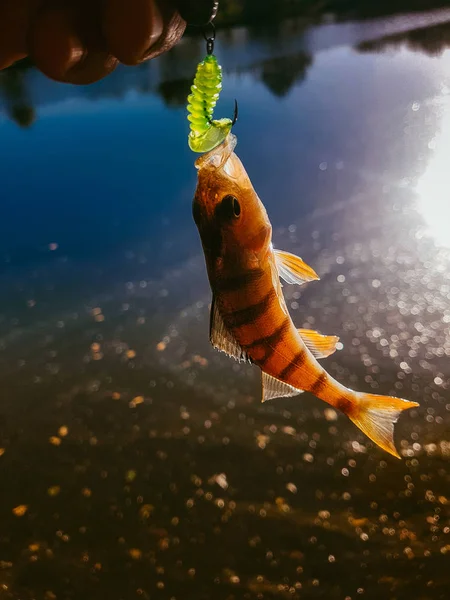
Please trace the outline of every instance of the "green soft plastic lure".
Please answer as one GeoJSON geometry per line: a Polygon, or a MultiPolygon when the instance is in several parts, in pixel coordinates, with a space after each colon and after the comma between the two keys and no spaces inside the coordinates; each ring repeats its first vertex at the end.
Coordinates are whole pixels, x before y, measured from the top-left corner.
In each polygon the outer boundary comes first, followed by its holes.
{"type": "Polygon", "coordinates": [[[198,153],[204,153],[210,151],[224,141],[237,119],[237,105],[235,105],[235,116],[233,120],[226,118],[215,120],[211,119],[222,87],[222,70],[211,50],[203,61],[198,64],[196,73],[188,100],[187,110],[190,123],[190,132],[188,138],[188,143],[191,150],[198,153]]]}

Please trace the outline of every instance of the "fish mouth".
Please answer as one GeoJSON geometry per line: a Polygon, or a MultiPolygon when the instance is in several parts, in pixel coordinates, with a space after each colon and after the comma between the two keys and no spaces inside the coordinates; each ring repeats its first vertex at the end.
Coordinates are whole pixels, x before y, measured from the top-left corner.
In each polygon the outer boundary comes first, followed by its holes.
{"type": "MultiPolygon", "coordinates": [[[[213,177],[214,181],[218,181],[217,176],[221,175],[223,184],[232,184],[241,190],[246,189],[252,189],[252,185],[243,164],[234,152],[238,140],[234,134],[229,133],[223,142],[218,146],[200,157],[195,163],[198,173],[200,182],[201,176],[213,177]]],[[[208,186],[212,183],[208,180],[208,186]]]]}
{"type": "Polygon", "coordinates": [[[205,167],[216,168],[221,168],[228,160],[236,147],[237,139],[235,135],[230,132],[222,143],[197,159],[195,162],[195,166],[199,171],[205,167]]]}

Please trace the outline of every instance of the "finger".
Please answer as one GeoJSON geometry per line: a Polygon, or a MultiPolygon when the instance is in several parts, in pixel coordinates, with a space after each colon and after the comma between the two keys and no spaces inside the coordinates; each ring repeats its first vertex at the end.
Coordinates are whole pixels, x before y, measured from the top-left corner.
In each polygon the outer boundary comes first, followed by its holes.
{"type": "Polygon", "coordinates": [[[89,84],[102,78],[114,70],[118,63],[117,59],[112,56],[102,47],[101,40],[95,31],[94,13],[84,11],[82,20],[75,7],[67,5],[46,7],[38,14],[32,24],[29,36],[29,48],[30,54],[36,65],[45,75],[58,81],[79,84],[89,84]]]}
{"type": "Polygon", "coordinates": [[[102,21],[102,29],[110,52],[123,63],[129,65],[135,65],[142,61],[151,49],[159,40],[164,31],[163,17],[156,2],[152,0],[109,0],[106,4],[102,21]]]}
{"type": "Polygon", "coordinates": [[[144,56],[142,60],[147,60],[152,59],[169,50],[178,43],[182,36],[186,27],[186,23],[182,18],[179,13],[170,2],[166,2],[163,0],[159,0],[157,4],[161,13],[163,22],[163,32],[159,38],[149,49],[144,56]]]}
{"type": "Polygon", "coordinates": [[[219,2],[218,0],[177,0],[176,4],[179,12],[182,17],[188,24],[195,25],[204,25],[214,19],[217,13],[219,2]]]}
{"type": "Polygon", "coordinates": [[[6,68],[15,62],[27,56],[27,44],[26,39],[30,20],[37,9],[38,3],[42,0],[24,0],[20,2],[17,0],[0,0],[0,69],[6,68]]]}

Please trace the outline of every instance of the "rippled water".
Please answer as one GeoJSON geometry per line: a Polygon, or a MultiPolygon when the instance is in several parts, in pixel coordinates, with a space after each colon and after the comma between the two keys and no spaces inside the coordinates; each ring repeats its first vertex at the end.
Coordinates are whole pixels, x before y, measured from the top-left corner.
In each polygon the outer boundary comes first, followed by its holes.
{"type": "Polygon", "coordinates": [[[397,395],[420,402],[420,409],[406,412],[397,426],[396,443],[404,460],[398,461],[373,446],[346,418],[307,394],[261,405],[259,370],[235,363],[208,347],[209,293],[200,243],[190,213],[196,174],[187,144],[184,99],[204,43],[191,39],[152,65],[119,70],[106,80],[84,89],[58,85],[33,72],[0,74],[3,111],[0,115],[2,218],[0,222],[0,475],[1,479],[0,578],[1,598],[167,598],[205,600],[210,598],[443,599],[448,598],[450,409],[450,205],[448,201],[450,130],[450,11],[368,21],[310,26],[296,20],[275,28],[221,32],[217,52],[226,74],[219,115],[232,111],[234,97],[240,105],[237,150],[270,214],[276,246],[300,254],[322,277],[302,290],[283,287],[295,323],[342,337],[343,349],[323,363],[338,380],[357,389],[397,395]]]}

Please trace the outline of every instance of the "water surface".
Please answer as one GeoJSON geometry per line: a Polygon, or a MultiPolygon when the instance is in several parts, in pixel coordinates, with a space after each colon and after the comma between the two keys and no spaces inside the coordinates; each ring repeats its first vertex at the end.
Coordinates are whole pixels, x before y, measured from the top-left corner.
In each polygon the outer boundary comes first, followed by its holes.
{"type": "Polygon", "coordinates": [[[196,174],[186,141],[185,96],[204,42],[191,38],[154,64],[118,70],[107,79],[85,89],[56,84],[33,71],[0,73],[2,100],[0,117],[2,218],[0,222],[0,465],[1,481],[0,582],[4,598],[208,599],[212,598],[443,599],[448,597],[450,408],[450,221],[448,153],[450,146],[450,17],[448,11],[311,27],[299,20],[257,30],[238,28],[221,33],[216,50],[226,73],[219,114],[232,113],[234,97],[239,100],[238,152],[269,212],[276,246],[300,255],[319,272],[322,280],[301,289],[283,287],[296,324],[340,336],[344,348],[323,363],[336,378],[355,389],[402,396],[421,404],[400,418],[395,439],[404,460],[398,461],[373,446],[348,420],[307,394],[261,405],[259,372],[214,352],[208,343],[209,291],[200,244],[190,213],[196,174]]]}

